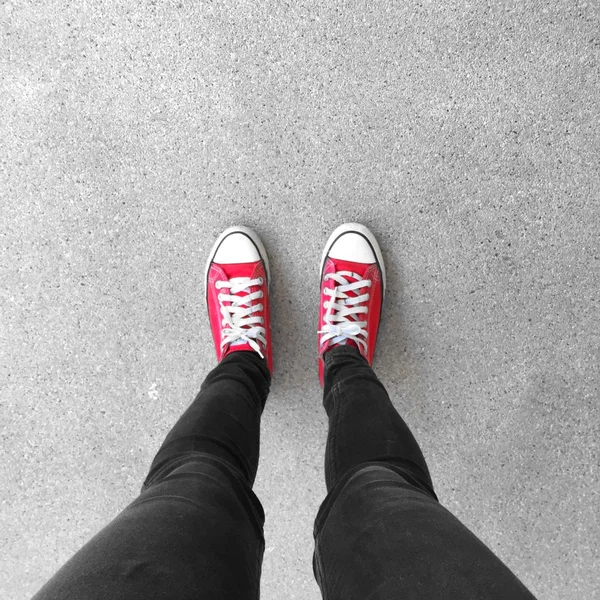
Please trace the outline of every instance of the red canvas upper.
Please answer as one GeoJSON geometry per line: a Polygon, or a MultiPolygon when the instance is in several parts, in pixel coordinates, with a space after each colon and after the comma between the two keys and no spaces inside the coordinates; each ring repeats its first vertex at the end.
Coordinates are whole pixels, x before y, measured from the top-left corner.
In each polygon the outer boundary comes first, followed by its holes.
{"type": "MultiPolygon", "coordinates": [[[[356,315],[358,321],[367,321],[366,330],[368,334],[366,339],[367,345],[366,355],[360,344],[356,344],[351,340],[347,340],[346,344],[351,344],[359,348],[362,355],[367,359],[368,363],[372,365],[381,314],[383,291],[381,272],[376,263],[369,264],[333,259],[328,257],[325,263],[322,275],[318,331],[321,331],[325,323],[324,316],[327,311],[324,307],[324,303],[331,300],[331,296],[323,294],[326,288],[332,289],[340,284],[331,279],[324,281],[325,275],[342,271],[347,271],[357,274],[363,279],[372,281],[371,287],[365,287],[355,291],[346,292],[347,296],[354,297],[368,293],[370,298],[360,306],[367,306],[369,312],[356,315]]],[[[321,341],[322,335],[318,335],[319,351],[319,374],[321,385],[324,386],[324,366],[322,355],[325,351],[334,346],[333,340],[328,340],[321,348],[321,341]]],[[[346,277],[350,284],[357,280],[346,277]]]]}
{"type": "MultiPolygon", "coordinates": [[[[219,293],[231,294],[230,289],[217,289],[215,285],[217,281],[228,281],[233,278],[240,277],[248,277],[252,279],[263,278],[263,284],[250,287],[236,295],[243,296],[262,290],[263,297],[252,301],[253,305],[263,304],[263,310],[254,312],[252,316],[258,316],[264,318],[265,337],[267,344],[265,348],[259,340],[255,340],[259,345],[263,354],[267,360],[269,370],[273,375],[272,346],[271,342],[270,309],[267,275],[262,261],[252,262],[253,263],[224,264],[212,263],[208,272],[207,291],[207,302],[212,334],[217,357],[219,362],[232,351],[243,350],[255,351],[249,344],[227,345],[221,351],[222,329],[222,315],[220,309],[221,304],[218,298],[219,293]]],[[[231,305],[231,302],[223,301],[224,306],[231,305]]]]}

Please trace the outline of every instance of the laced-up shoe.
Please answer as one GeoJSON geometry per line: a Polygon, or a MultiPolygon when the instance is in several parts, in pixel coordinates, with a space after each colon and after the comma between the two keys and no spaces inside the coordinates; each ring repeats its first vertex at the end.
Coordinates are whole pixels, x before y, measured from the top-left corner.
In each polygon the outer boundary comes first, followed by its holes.
{"type": "Polygon", "coordinates": [[[351,345],[357,347],[370,366],[372,366],[385,291],[385,269],[380,248],[372,233],[364,225],[350,223],[339,226],[329,238],[324,250],[321,263],[321,291],[318,333],[319,353],[319,374],[321,385],[324,386],[324,369],[323,354],[334,347],[342,345],[351,345]]]}
{"type": "Polygon", "coordinates": [[[217,358],[219,362],[232,351],[249,350],[254,351],[267,360],[269,371],[273,374],[269,296],[268,292],[270,280],[269,264],[265,249],[258,235],[247,227],[232,227],[223,232],[214,245],[207,263],[205,276],[207,305],[217,358]]]}

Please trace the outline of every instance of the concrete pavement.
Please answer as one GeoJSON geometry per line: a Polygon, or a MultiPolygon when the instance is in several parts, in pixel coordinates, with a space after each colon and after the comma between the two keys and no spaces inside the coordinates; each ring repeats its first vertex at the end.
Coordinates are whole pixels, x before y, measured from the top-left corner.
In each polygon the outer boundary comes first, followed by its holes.
{"type": "Polygon", "coordinates": [[[219,232],[233,224],[255,227],[266,246],[272,263],[276,376],[262,422],[261,460],[255,489],[267,513],[262,598],[312,600],[320,597],[311,569],[313,520],[325,493],[323,462],[327,425],[316,373],[316,331],[319,258],[329,232],[341,222],[357,221],[369,226],[380,240],[388,270],[389,288],[375,369],[422,445],[441,501],[494,550],[541,599],[562,600],[596,597],[600,564],[598,455],[599,327],[599,10],[597,2],[363,2],[188,2],[74,2],[7,1],[1,4],[0,102],[0,299],[1,549],[0,597],[29,598],[74,552],[136,496],[154,453],[215,362],[202,295],[204,260],[219,232]]]}

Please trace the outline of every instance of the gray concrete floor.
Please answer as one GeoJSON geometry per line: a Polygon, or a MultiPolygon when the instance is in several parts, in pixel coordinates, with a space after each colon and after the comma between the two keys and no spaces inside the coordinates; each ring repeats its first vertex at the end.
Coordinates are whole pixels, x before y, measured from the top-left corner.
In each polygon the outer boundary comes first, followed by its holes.
{"type": "Polygon", "coordinates": [[[597,2],[431,2],[122,1],[118,2],[6,1],[0,5],[1,345],[1,598],[26,599],[72,554],[134,498],[163,436],[188,404],[215,360],[201,291],[205,258],[218,233],[234,223],[255,227],[272,259],[276,375],[262,423],[261,463],[255,488],[267,513],[262,598],[318,599],[311,568],[313,519],[325,494],[323,462],[327,425],[316,373],[317,263],[330,230],[344,221],[362,221],[378,235],[389,272],[389,290],[375,368],[424,449],[441,501],[491,547],[541,599],[599,598],[599,287],[600,11],[597,2]]]}

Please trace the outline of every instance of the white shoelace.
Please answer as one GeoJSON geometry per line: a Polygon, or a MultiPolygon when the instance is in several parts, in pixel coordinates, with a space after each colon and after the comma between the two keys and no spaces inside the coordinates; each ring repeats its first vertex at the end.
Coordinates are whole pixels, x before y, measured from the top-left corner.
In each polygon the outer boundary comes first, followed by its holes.
{"type": "Polygon", "coordinates": [[[241,296],[236,295],[245,290],[247,292],[250,287],[264,284],[262,278],[252,279],[248,277],[239,277],[224,281],[217,281],[215,285],[216,289],[230,288],[230,294],[219,293],[218,297],[220,305],[220,311],[223,316],[222,324],[223,328],[222,333],[221,349],[228,344],[233,345],[247,343],[264,358],[259,345],[255,340],[260,341],[266,348],[265,327],[258,326],[264,322],[263,317],[250,316],[254,313],[263,309],[263,304],[252,305],[253,301],[264,296],[263,291],[258,291],[241,296]],[[232,302],[227,307],[223,302],[232,302]]]}
{"type": "Polygon", "coordinates": [[[332,300],[324,302],[324,307],[327,311],[324,317],[325,324],[319,334],[323,334],[321,341],[321,346],[331,339],[334,345],[350,338],[367,352],[367,346],[366,339],[368,335],[366,328],[368,322],[359,320],[359,314],[368,313],[368,308],[364,306],[357,306],[369,299],[370,295],[366,293],[358,296],[348,296],[346,292],[356,291],[362,288],[372,286],[372,281],[363,279],[358,274],[347,271],[342,271],[326,275],[324,280],[332,279],[340,285],[332,289],[328,288],[324,290],[325,295],[331,296],[332,300]],[[351,283],[347,278],[352,278],[358,280],[351,283]],[[365,339],[358,337],[362,335],[365,339]]]}

